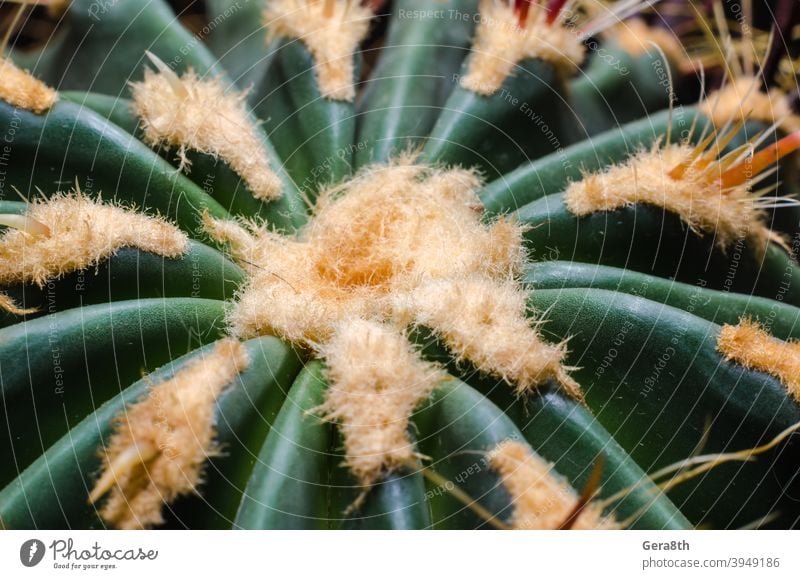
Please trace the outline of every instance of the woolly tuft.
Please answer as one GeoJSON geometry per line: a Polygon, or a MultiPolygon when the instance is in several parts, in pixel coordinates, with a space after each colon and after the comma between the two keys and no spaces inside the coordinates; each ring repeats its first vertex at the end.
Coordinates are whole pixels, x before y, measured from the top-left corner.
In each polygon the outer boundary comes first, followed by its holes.
{"type": "Polygon", "coordinates": [[[252,225],[206,220],[208,232],[218,240],[228,242],[235,257],[250,271],[251,279],[242,292],[230,319],[233,333],[243,338],[272,333],[293,342],[313,346],[328,339],[337,323],[354,318],[381,319],[391,315],[394,295],[407,293],[427,278],[454,278],[476,273],[492,279],[507,280],[520,271],[524,261],[521,226],[504,218],[487,225],[481,221],[481,207],[476,192],[481,182],[473,171],[433,169],[410,164],[407,158],[393,165],[371,167],[346,183],[321,193],[312,220],[292,239],[252,225]]]}
{"type": "MultiPolygon", "coordinates": [[[[265,258],[264,252],[259,249],[259,240],[251,232],[259,230],[259,226],[253,222],[228,221],[214,218],[205,210],[202,217],[203,228],[215,240],[226,245],[231,254],[235,256],[240,263],[240,265],[252,274],[261,268],[255,261],[260,257],[265,258]]],[[[258,231],[263,236],[272,235],[265,230],[258,231]]]]}
{"type": "Polygon", "coordinates": [[[5,293],[0,292],[0,309],[1,309],[11,314],[20,316],[34,313],[38,311],[36,308],[22,308],[9,296],[5,293]]]}
{"type": "Polygon", "coordinates": [[[577,216],[586,216],[596,212],[609,211],[639,203],[662,207],[678,215],[696,233],[716,234],[716,244],[724,249],[736,240],[747,237],[755,241],[757,246],[765,247],[768,240],[774,237],[763,221],[764,212],[757,207],[757,195],[751,194],[748,184],[725,188],[720,183],[721,170],[719,164],[698,159],[693,148],[684,144],[674,144],[663,147],[658,142],[648,151],[640,151],[625,163],[611,166],[604,171],[584,176],[582,180],[570,184],[566,189],[565,200],[568,209],[577,216]],[[670,171],[682,164],[687,164],[685,171],[679,178],[671,176],[670,171]]]}
{"type": "Polygon", "coordinates": [[[9,58],[0,58],[0,99],[13,106],[27,110],[37,114],[42,114],[48,111],[58,100],[58,95],[56,91],[37,79],[28,72],[18,68],[9,58]]]}
{"type": "Polygon", "coordinates": [[[36,235],[17,229],[7,229],[0,237],[0,285],[6,286],[17,283],[32,283],[44,288],[47,282],[72,272],[93,266],[123,247],[132,247],[168,258],[176,258],[185,253],[188,243],[186,235],[173,225],[160,218],[148,216],[116,205],[106,204],[79,194],[58,194],[47,200],[37,200],[29,205],[27,216],[49,228],[48,234],[36,235]]]}
{"type": "Polygon", "coordinates": [[[717,348],[725,357],[748,368],[770,374],[782,382],[795,400],[800,402],[800,344],[796,341],[783,341],[768,334],[759,324],[748,319],[742,319],[738,325],[723,325],[717,340],[717,348]]]}
{"type": "Polygon", "coordinates": [[[264,24],[268,31],[268,41],[282,37],[301,40],[314,59],[316,75],[321,95],[332,100],[351,101],[355,98],[355,78],[354,53],[368,32],[370,20],[373,14],[369,7],[347,0],[270,0],[266,6],[263,17],[264,24]]]}
{"type": "MultiPolygon", "coordinates": [[[[515,383],[520,393],[554,377],[576,397],[581,393],[560,363],[565,348],[543,344],[526,318],[525,299],[517,279],[525,264],[521,224],[504,217],[485,223],[477,193],[482,182],[473,171],[416,166],[408,156],[388,165],[369,166],[350,181],[323,192],[308,223],[292,239],[251,223],[227,222],[206,218],[206,227],[212,237],[228,245],[233,256],[246,268],[250,276],[228,316],[231,333],[241,338],[270,334],[339,359],[342,381],[348,374],[373,376],[362,387],[377,381],[373,361],[379,357],[391,376],[415,375],[423,371],[412,353],[401,354],[408,345],[402,336],[385,337],[385,325],[401,330],[421,321],[446,338],[457,353],[482,369],[515,383]],[[369,340],[386,342],[397,355],[370,354],[369,340]],[[357,327],[370,339],[341,332],[357,327]],[[452,295],[470,296],[468,305],[452,295]]],[[[366,485],[384,466],[382,454],[347,461],[366,485]]],[[[329,417],[339,418],[339,402],[327,407],[329,417]]],[[[363,456],[354,442],[348,444],[348,456],[363,456]]]]}
{"type": "Polygon", "coordinates": [[[573,398],[582,399],[581,387],[569,376],[562,362],[566,354],[566,343],[550,344],[543,341],[535,327],[527,318],[526,294],[521,288],[483,278],[459,280],[435,280],[422,285],[410,296],[416,324],[431,328],[459,359],[471,361],[481,372],[499,377],[515,386],[519,396],[528,393],[548,380],[557,381],[573,398]]]}
{"type": "Polygon", "coordinates": [[[408,435],[409,419],[414,410],[444,378],[445,374],[436,366],[421,360],[405,336],[395,329],[375,322],[357,320],[342,324],[320,352],[326,363],[329,386],[324,404],[316,409],[325,419],[337,422],[343,436],[346,454],[345,464],[364,487],[375,483],[387,472],[412,460],[417,456],[413,444],[408,435]]]}
{"type": "Polygon", "coordinates": [[[191,363],[168,380],[153,386],[146,398],[130,407],[118,416],[115,433],[101,454],[104,460],[103,471],[88,500],[94,503],[110,490],[110,494],[99,513],[107,523],[119,529],[138,529],[162,523],[162,505],[194,491],[201,482],[202,469],[207,458],[219,453],[213,441],[215,434],[214,423],[215,403],[219,395],[248,365],[247,351],[238,341],[227,339],[219,342],[212,352],[191,363]]]}
{"type": "Polygon", "coordinates": [[[763,84],[761,80],[751,76],[743,76],[731,80],[727,85],[711,94],[698,105],[698,110],[712,120],[714,126],[721,128],[730,122],[737,122],[741,120],[751,120],[760,121],[768,125],[781,121],[780,127],[790,132],[800,130],[800,116],[794,113],[787,95],[779,88],[771,88],[767,94],[761,90],[763,84]]]}
{"type": "Polygon", "coordinates": [[[146,68],[143,82],[131,83],[134,109],[143,122],[144,140],[152,147],[163,145],[177,147],[181,170],[187,169],[190,164],[185,151],[192,150],[222,159],[239,175],[256,198],[266,202],[280,197],[282,183],[271,167],[268,155],[257,128],[247,113],[244,102],[245,93],[226,93],[220,79],[200,79],[192,70],[179,77],[164,64],[154,60],[161,71],[157,73],[146,68]]]}
{"type": "Polygon", "coordinates": [[[512,75],[517,64],[526,59],[532,58],[539,59],[552,63],[562,76],[568,76],[579,67],[584,58],[585,48],[578,35],[558,21],[551,24],[546,23],[547,11],[542,5],[532,5],[524,27],[519,26],[518,16],[511,3],[482,0],[480,7],[481,19],[477,29],[467,72],[460,83],[464,88],[485,96],[490,96],[500,89],[505,80],[512,75]]]}
{"type": "MultiPolygon", "coordinates": [[[[501,443],[488,454],[490,465],[499,475],[514,504],[514,512],[510,523],[515,529],[536,530],[558,530],[574,514],[580,499],[571,486],[556,473],[552,465],[547,463],[535,454],[524,444],[509,440],[501,443]]],[[[602,530],[619,528],[612,518],[603,517],[600,507],[590,503],[585,506],[570,528],[577,530],[602,530]]]]}

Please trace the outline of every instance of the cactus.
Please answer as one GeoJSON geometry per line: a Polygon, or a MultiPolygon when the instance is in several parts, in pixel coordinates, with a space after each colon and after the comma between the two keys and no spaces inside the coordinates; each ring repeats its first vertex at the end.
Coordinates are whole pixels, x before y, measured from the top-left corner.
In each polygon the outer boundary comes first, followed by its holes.
{"type": "MultiPolygon", "coordinates": [[[[602,13],[578,10],[574,3],[494,0],[395,0],[383,8],[355,0],[264,0],[247,4],[207,1],[209,24],[195,37],[163,1],[98,3],[60,2],[53,40],[34,52],[8,48],[0,63],[0,321],[0,525],[5,528],[500,529],[589,529],[792,528],[800,524],[797,431],[800,427],[800,289],[792,166],[800,135],[786,86],[764,89],[752,66],[716,91],[673,91],[708,54],[687,54],[684,38],[646,24],[639,2],[621,2],[602,13]],[[781,190],[766,182],[780,160],[781,190]]],[[[733,37],[720,19],[705,25],[733,37]]]]}

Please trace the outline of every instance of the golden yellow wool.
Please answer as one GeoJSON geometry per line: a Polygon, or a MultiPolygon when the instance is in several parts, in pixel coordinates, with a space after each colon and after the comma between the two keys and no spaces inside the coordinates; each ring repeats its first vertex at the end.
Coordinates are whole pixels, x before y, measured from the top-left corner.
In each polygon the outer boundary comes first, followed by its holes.
{"type": "MultiPolygon", "coordinates": [[[[499,475],[514,504],[514,511],[511,522],[514,529],[541,530],[557,530],[573,515],[579,501],[579,497],[567,482],[554,471],[553,466],[531,452],[525,444],[509,440],[501,443],[489,452],[488,458],[491,466],[499,475]]],[[[577,530],[597,530],[619,528],[614,520],[603,516],[601,510],[596,505],[588,503],[570,528],[577,530]]]]}
{"type": "Polygon", "coordinates": [[[216,239],[231,242],[233,253],[252,274],[230,317],[233,333],[243,338],[272,333],[294,342],[313,346],[326,340],[339,321],[355,318],[381,319],[391,315],[394,296],[411,290],[428,278],[456,278],[475,273],[492,279],[507,280],[521,270],[524,258],[521,227],[505,218],[486,225],[481,220],[480,206],[476,192],[481,181],[470,171],[430,169],[408,164],[407,160],[394,165],[370,168],[346,184],[321,193],[313,218],[293,239],[257,227],[207,220],[207,228],[216,239]]]}
{"type": "Polygon", "coordinates": [[[387,167],[377,166],[348,183],[324,193],[318,202],[313,218],[300,236],[317,249],[317,268],[328,278],[345,287],[393,285],[396,290],[412,286],[422,277],[442,277],[475,272],[494,277],[521,271],[524,256],[521,226],[502,219],[489,225],[482,223],[482,206],[477,196],[481,181],[475,172],[462,169],[432,169],[402,163],[387,167]]]}
{"type": "Polygon", "coordinates": [[[784,341],[773,337],[763,330],[759,324],[745,318],[737,325],[723,325],[717,340],[717,348],[725,357],[748,368],[770,374],[782,382],[793,397],[800,403],[800,343],[793,341],[784,341]]]}
{"type": "Polygon", "coordinates": [[[9,296],[5,293],[0,292],[0,309],[15,315],[25,315],[37,312],[37,308],[22,308],[9,296]]]}
{"type": "Polygon", "coordinates": [[[258,225],[252,222],[241,221],[227,221],[215,219],[205,210],[202,217],[203,228],[217,241],[225,244],[230,252],[240,261],[240,265],[251,273],[259,268],[257,265],[258,257],[265,258],[264,252],[259,250],[260,246],[257,239],[251,232],[259,229],[258,225]]]}
{"type": "Polygon", "coordinates": [[[0,287],[17,283],[33,283],[43,287],[47,282],[71,272],[93,266],[123,247],[133,247],[165,257],[177,258],[187,250],[188,238],[178,228],[162,219],[150,216],[119,206],[92,199],[80,194],[69,195],[59,194],[47,200],[37,200],[29,205],[27,216],[47,227],[50,232],[36,236],[20,229],[9,229],[0,235],[0,287]]]}
{"type": "Polygon", "coordinates": [[[255,261],[263,269],[252,272],[248,283],[238,295],[238,299],[229,317],[233,333],[241,337],[267,334],[276,335],[293,343],[313,347],[327,340],[338,322],[354,318],[379,316],[381,305],[379,291],[369,286],[349,288],[339,286],[319,274],[311,245],[269,233],[258,236],[258,251],[270,254],[269,261],[255,261]]]}
{"type": "Polygon", "coordinates": [[[421,360],[405,336],[396,329],[374,322],[358,320],[341,324],[332,337],[320,351],[326,362],[329,385],[324,404],[314,412],[320,412],[325,419],[337,422],[344,439],[347,466],[362,485],[366,486],[375,482],[385,473],[414,459],[416,454],[413,442],[408,437],[409,417],[417,406],[426,399],[444,377],[444,373],[434,365],[421,360]]]}
{"type": "Polygon", "coordinates": [[[208,457],[219,452],[214,443],[215,429],[214,425],[215,403],[219,395],[248,365],[247,351],[238,341],[227,339],[219,342],[213,350],[180,370],[171,378],[153,386],[147,396],[117,416],[115,432],[103,452],[103,470],[88,500],[96,502],[110,491],[110,495],[100,510],[103,520],[111,526],[122,529],[142,528],[163,523],[162,505],[194,491],[201,482],[202,470],[208,457]]]}
{"type": "Polygon", "coordinates": [[[258,134],[259,130],[245,108],[243,93],[226,93],[220,79],[202,79],[190,71],[179,77],[164,64],[154,59],[159,72],[145,70],[143,82],[131,83],[134,109],[143,122],[144,140],[153,147],[163,145],[177,147],[182,170],[190,165],[185,152],[191,150],[221,158],[240,176],[256,198],[265,201],[280,198],[282,183],[271,167],[265,146],[258,134]]]}
{"type": "Polygon", "coordinates": [[[531,6],[526,25],[521,28],[512,3],[482,0],[480,6],[481,19],[477,29],[467,72],[461,82],[463,87],[479,94],[489,96],[499,90],[506,79],[514,74],[516,67],[522,60],[535,58],[552,63],[561,75],[568,75],[578,68],[583,60],[585,48],[577,33],[557,21],[552,24],[546,24],[547,11],[539,6],[531,6]]]}
{"type": "Polygon", "coordinates": [[[518,287],[484,278],[476,277],[456,280],[436,280],[423,284],[412,293],[410,303],[416,324],[433,329],[458,358],[471,361],[480,371],[503,379],[514,386],[520,395],[531,391],[549,379],[558,382],[573,398],[582,399],[580,386],[569,376],[562,364],[566,351],[565,343],[551,344],[544,342],[535,327],[527,318],[526,293],[518,287]]]}
{"type": "Polygon", "coordinates": [[[763,81],[752,76],[742,76],[731,80],[721,89],[710,94],[699,104],[698,109],[712,120],[713,124],[720,129],[730,122],[736,123],[741,120],[749,120],[760,121],[768,125],[775,123],[782,120],[780,127],[788,131],[800,130],[800,116],[794,113],[791,107],[788,96],[779,88],[771,88],[769,92],[762,92],[763,81]]]}
{"type": "Polygon", "coordinates": [[[679,164],[691,158],[694,149],[688,145],[674,144],[663,147],[656,143],[649,151],[640,151],[624,164],[612,165],[604,171],[584,176],[582,180],[570,184],[565,191],[565,202],[569,211],[578,216],[586,216],[596,212],[613,210],[638,203],[642,203],[665,208],[681,217],[695,232],[715,234],[717,244],[724,248],[737,239],[749,237],[762,247],[772,235],[763,222],[763,212],[755,206],[757,197],[751,194],[747,184],[722,190],[719,180],[721,175],[719,165],[713,162],[707,165],[692,164],[680,178],[673,178],[669,173],[679,164]]]}
{"type": "Polygon", "coordinates": [[[324,417],[341,423],[348,465],[363,485],[371,484],[385,471],[413,458],[413,449],[406,436],[408,418],[416,404],[427,396],[440,375],[421,361],[402,333],[412,325],[423,324],[441,335],[458,356],[514,384],[519,393],[528,392],[551,378],[561,383],[572,396],[581,397],[580,389],[560,363],[566,353],[563,345],[545,344],[526,317],[525,299],[518,278],[525,262],[521,226],[507,217],[484,223],[477,192],[482,182],[473,171],[415,166],[407,156],[392,164],[367,168],[348,182],[323,192],[308,223],[293,237],[286,237],[255,224],[218,221],[206,216],[205,223],[211,237],[228,244],[232,255],[250,274],[228,316],[232,334],[242,338],[270,334],[317,351],[330,367],[331,390],[323,408],[324,417]]]}
{"type": "Polygon", "coordinates": [[[372,11],[360,2],[347,0],[270,0],[266,5],[263,17],[263,22],[268,32],[268,40],[279,38],[299,39],[307,48],[314,60],[316,75],[320,91],[323,96],[333,100],[352,101],[355,97],[354,53],[368,32],[372,11]]]}
{"type": "Polygon", "coordinates": [[[0,57],[0,99],[11,105],[39,114],[47,112],[58,100],[58,95],[56,91],[34,77],[29,73],[19,68],[8,59],[0,57]]]}

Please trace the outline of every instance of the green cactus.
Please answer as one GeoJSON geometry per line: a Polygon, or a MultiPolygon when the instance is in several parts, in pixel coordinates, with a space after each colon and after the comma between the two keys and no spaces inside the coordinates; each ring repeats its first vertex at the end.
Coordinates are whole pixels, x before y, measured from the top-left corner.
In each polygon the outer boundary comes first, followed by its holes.
{"type": "Polygon", "coordinates": [[[751,98],[783,104],[783,92],[709,95],[677,108],[671,86],[689,62],[678,39],[622,12],[592,17],[561,10],[565,2],[394,0],[384,12],[388,28],[375,43],[371,8],[354,0],[261,0],[241,8],[223,0],[207,1],[210,24],[199,39],[182,26],[165,1],[68,2],[50,43],[33,53],[13,50],[0,62],[0,427],[0,526],[10,529],[59,528],[331,529],[616,528],[654,529],[794,527],[800,524],[800,463],[795,432],[800,426],[800,270],[796,261],[797,223],[771,228],[781,208],[757,183],[774,163],[800,147],[795,116],[783,117],[777,139],[741,137],[745,121],[773,125],[751,98]]]}

